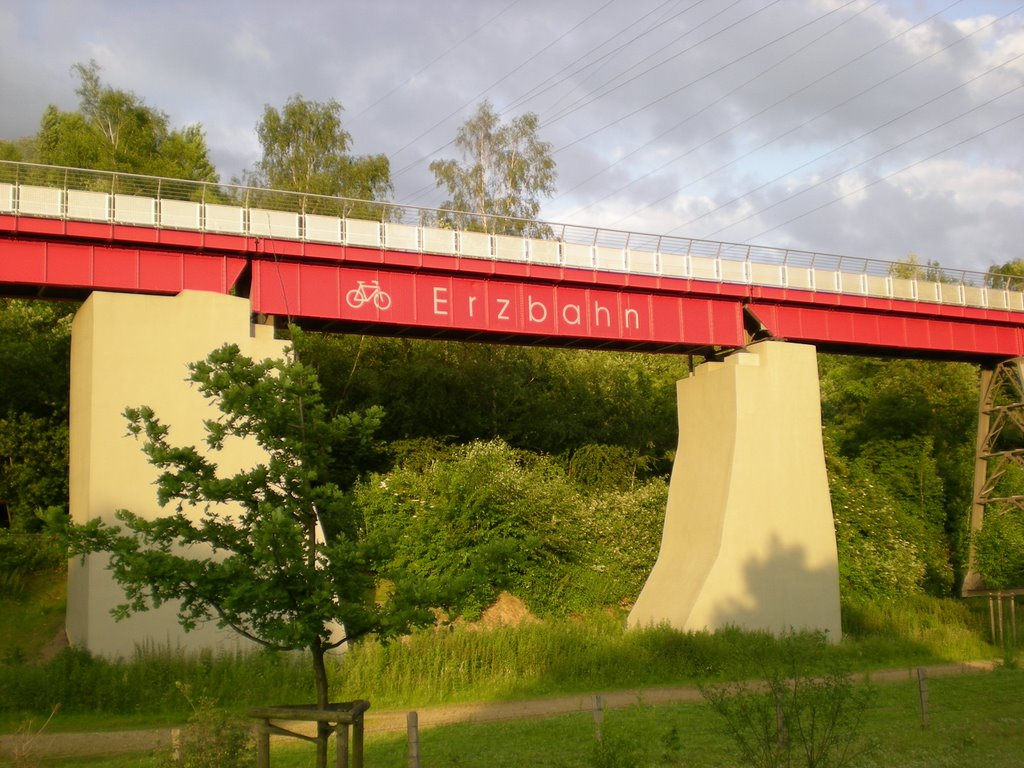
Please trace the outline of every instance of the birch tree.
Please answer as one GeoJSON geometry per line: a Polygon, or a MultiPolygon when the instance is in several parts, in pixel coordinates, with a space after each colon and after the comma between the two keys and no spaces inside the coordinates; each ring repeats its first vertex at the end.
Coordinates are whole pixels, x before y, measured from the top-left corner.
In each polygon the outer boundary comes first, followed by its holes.
{"type": "Polygon", "coordinates": [[[457,132],[454,142],[462,161],[451,159],[434,161],[429,165],[438,187],[445,189],[448,197],[441,207],[451,212],[442,214],[441,223],[456,227],[489,231],[502,234],[538,236],[544,234],[544,228],[536,222],[542,199],[554,193],[557,173],[550,143],[540,140],[538,133],[539,120],[536,114],[528,113],[504,123],[486,99],[479,106],[475,114],[457,132]]]}

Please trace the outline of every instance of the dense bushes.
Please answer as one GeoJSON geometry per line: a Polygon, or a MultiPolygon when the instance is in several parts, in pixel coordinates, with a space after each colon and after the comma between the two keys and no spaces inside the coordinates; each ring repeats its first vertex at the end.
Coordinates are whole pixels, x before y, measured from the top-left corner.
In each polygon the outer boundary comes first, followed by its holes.
{"type": "Polygon", "coordinates": [[[978,569],[984,575],[987,586],[993,589],[1017,588],[1024,584],[1024,514],[1018,509],[1014,508],[998,514],[987,514],[982,529],[975,537],[975,556],[978,569]]]}
{"type": "Polygon", "coordinates": [[[620,446],[644,461],[636,467],[639,476],[667,472],[667,458],[676,444],[675,382],[688,374],[684,356],[602,352],[307,333],[295,340],[300,356],[318,369],[325,401],[343,411],[362,410],[372,405],[382,405],[387,413],[378,436],[389,442],[426,438],[462,444],[499,438],[513,447],[555,456],[569,456],[589,445],[620,446]]]}
{"type": "Polygon", "coordinates": [[[957,363],[824,356],[819,356],[824,434],[840,556],[843,593],[889,599],[919,591],[938,596],[953,595],[966,567],[968,518],[971,494],[979,377],[975,366],[957,363]]]}
{"type": "Polygon", "coordinates": [[[841,587],[843,593],[876,599],[921,592],[925,581],[926,567],[919,538],[910,530],[889,492],[870,475],[866,475],[855,466],[851,468],[834,461],[829,475],[839,557],[841,587]]]}
{"type": "Polygon", "coordinates": [[[64,552],[58,541],[52,535],[23,533],[0,529],[0,589],[5,597],[19,597],[33,574],[49,571],[62,571],[65,563],[64,552]]]}
{"type": "Polygon", "coordinates": [[[353,501],[379,545],[388,548],[399,566],[434,583],[449,581],[456,592],[464,585],[467,591],[453,596],[462,611],[473,617],[493,602],[499,590],[507,589],[525,600],[534,612],[549,615],[622,604],[635,599],[657,555],[666,496],[666,484],[657,478],[630,486],[632,466],[628,460],[618,463],[619,476],[606,466],[603,483],[583,487],[572,480],[564,461],[515,449],[499,439],[448,448],[432,442],[405,444],[396,468],[387,473],[374,474],[355,489],[353,501]]]}
{"type": "Polygon", "coordinates": [[[32,302],[0,298],[0,455],[0,526],[19,531],[36,531],[42,526],[36,515],[51,506],[67,509],[68,430],[67,426],[71,320],[75,305],[52,302],[32,302]]]}

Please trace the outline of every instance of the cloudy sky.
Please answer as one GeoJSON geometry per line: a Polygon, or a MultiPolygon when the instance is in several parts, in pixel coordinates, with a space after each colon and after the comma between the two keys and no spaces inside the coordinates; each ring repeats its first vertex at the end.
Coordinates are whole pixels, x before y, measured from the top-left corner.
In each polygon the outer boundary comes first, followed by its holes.
{"type": "Polygon", "coordinates": [[[266,104],[281,107],[293,93],[318,101],[339,100],[356,154],[385,153],[390,159],[397,202],[433,207],[443,200],[427,168],[433,159],[458,157],[450,143],[457,129],[486,97],[506,120],[533,111],[558,164],[558,193],[545,202],[542,218],[556,222],[899,260],[912,253],[947,266],[975,270],[1024,256],[1024,9],[1017,0],[330,0],[285,3],[278,0],[7,0],[0,7],[0,139],[34,134],[47,104],[76,108],[72,64],[95,59],[108,85],[134,92],[178,126],[201,122],[222,180],[238,176],[261,156],[254,129],[266,104]]]}

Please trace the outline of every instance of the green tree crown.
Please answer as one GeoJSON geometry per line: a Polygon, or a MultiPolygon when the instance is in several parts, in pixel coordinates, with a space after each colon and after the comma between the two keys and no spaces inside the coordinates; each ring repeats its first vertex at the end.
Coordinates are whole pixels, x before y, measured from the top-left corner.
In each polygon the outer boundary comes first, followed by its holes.
{"type": "Polygon", "coordinates": [[[454,144],[462,156],[462,163],[452,159],[434,161],[429,166],[438,187],[445,189],[449,197],[441,206],[453,213],[442,214],[441,224],[462,228],[489,231],[503,234],[541,236],[547,234],[546,229],[536,223],[542,199],[554,193],[557,173],[550,143],[541,141],[537,135],[539,120],[536,114],[530,112],[504,124],[488,100],[484,100],[475,113],[457,132],[454,144]],[[455,211],[472,216],[460,216],[455,211]]]}
{"type": "Polygon", "coordinates": [[[167,114],[149,106],[136,94],[103,84],[100,78],[100,67],[94,60],[86,64],[76,64],[72,69],[80,80],[76,92],[80,99],[79,110],[65,113],[51,104],[44,113],[36,141],[39,162],[52,165],[153,175],[217,183],[218,175],[210,159],[204,133],[200,125],[190,125],[180,129],[171,129],[167,114]]]}
{"type": "MultiPolygon", "coordinates": [[[[351,153],[351,136],[341,125],[342,104],[333,99],[322,103],[305,99],[299,93],[289,98],[281,110],[267,104],[255,131],[264,150],[262,158],[243,178],[247,184],[320,196],[332,196],[371,201],[385,201],[392,193],[389,162],[385,154],[356,156],[351,153]]],[[[381,218],[382,207],[366,206],[331,210],[329,201],[305,200],[306,211],[381,218]]]]}

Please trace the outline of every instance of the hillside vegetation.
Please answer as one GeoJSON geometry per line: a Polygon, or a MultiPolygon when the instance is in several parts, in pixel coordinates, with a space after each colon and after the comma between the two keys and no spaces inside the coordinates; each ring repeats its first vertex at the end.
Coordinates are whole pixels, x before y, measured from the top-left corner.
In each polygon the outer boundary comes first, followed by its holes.
{"type": "MultiPolygon", "coordinates": [[[[563,615],[587,609],[631,604],[656,557],[676,434],[675,381],[688,374],[688,361],[678,356],[557,350],[309,333],[296,339],[299,356],[317,368],[328,406],[337,413],[382,405],[382,451],[350,493],[350,502],[369,526],[393,533],[402,566],[431,577],[456,568],[486,570],[488,577],[468,609],[479,612],[503,589],[521,597],[537,615],[563,615]]],[[[843,594],[846,599],[955,595],[966,564],[978,381],[977,368],[965,364],[822,356],[820,362],[824,438],[838,540],[843,594]]],[[[68,350],[72,305],[3,300],[0,313],[0,364],[7,373],[0,382],[0,494],[5,521],[0,536],[7,580],[31,572],[45,552],[33,543],[22,556],[16,542],[42,529],[44,512],[66,512],[68,350]]],[[[1023,559],[1011,529],[1006,548],[1006,560],[1023,559]]]]}

